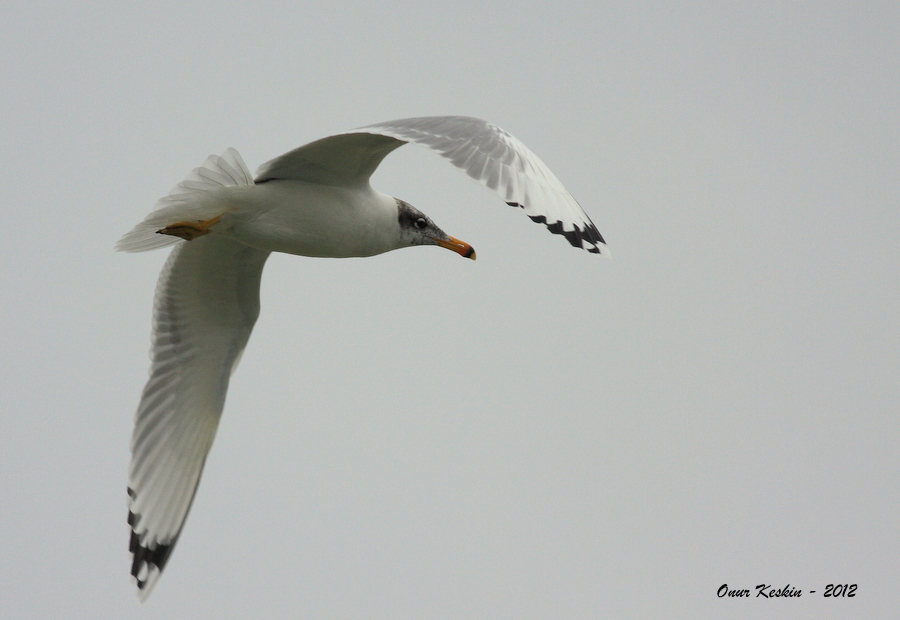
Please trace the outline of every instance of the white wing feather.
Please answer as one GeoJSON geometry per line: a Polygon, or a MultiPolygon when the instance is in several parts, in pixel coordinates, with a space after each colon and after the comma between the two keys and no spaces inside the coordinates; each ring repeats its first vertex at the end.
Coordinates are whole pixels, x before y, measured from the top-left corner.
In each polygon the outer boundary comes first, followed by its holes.
{"type": "Polygon", "coordinates": [[[129,523],[132,527],[131,548],[133,555],[132,573],[137,580],[142,600],[149,594],[176,542],[187,515],[222,412],[229,380],[248,339],[259,312],[259,287],[262,270],[268,253],[213,234],[175,247],[160,275],[155,297],[150,375],[136,415],[129,480],[129,523]]]}

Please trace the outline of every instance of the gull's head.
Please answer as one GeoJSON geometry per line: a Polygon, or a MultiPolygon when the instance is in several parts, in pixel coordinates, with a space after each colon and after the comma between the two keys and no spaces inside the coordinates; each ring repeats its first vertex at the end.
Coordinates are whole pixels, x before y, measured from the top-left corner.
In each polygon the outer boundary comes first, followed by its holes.
{"type": "Polygon", "coordinates": [[[404,201],[396,199],[401,242],[404,245],[436,245],[453,251],[466,258],[475,260],[476,256],[474,249],[469,244],[452,237],[443,232],[428,216],[404,201]]]}

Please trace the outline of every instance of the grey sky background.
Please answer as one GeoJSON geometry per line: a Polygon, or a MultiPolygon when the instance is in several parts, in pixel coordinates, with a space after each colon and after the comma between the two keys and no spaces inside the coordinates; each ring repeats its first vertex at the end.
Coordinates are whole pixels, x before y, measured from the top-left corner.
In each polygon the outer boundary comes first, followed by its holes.
{"type": "Polygon", "coordinates": [[[0,11],[2,168],[0,489],[0,616],[11,618],[876,618],[897,610],[900,293],[898,165],[900,161],[900,9],[890,2],[692,3],[456,2],[437,5],[418,3],[5,3],[0,11]],[[274,255],[263,276],[261,316],[236,376],[193,509],[166,571],[147,603],[141,606],[130,581],[125,493],[133,413],[146,377],[152,293],[167,251],[128,256],[111,251],[115,241],[208,154],[233,145],[252,168],[312,139],[384,119],[461,113],[490,120],[517,136],[545,161],[592,217],[612,248],[612,262],[573,249],[435,156],[410,145],[389,156],[372,181],[376,188],[411,202],[479,252],[475,263],[432,248],[413,248],[369,259],[323,260],[274,255]],[[718,599],[722,584],[751,589],[762,583],[803,589],[799,600],[718,599]],[[853,599],[823,599],[829,583],[858,583],[853,599]]]}

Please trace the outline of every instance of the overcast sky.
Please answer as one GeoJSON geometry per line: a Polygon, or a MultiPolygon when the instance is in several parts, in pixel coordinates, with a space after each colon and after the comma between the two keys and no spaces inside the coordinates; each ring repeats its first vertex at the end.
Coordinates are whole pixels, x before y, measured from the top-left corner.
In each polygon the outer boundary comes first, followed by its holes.
{"type": "Polygon", "coordinates": [[[0,615],[6,618],[327,618],[331,619],[876,618],[895,613],[900,566],[898,441],[900,437],[900,190],[900,11],[896,2],[685,3],[457,2],[310,2],[5,3],[0,10],[0,204],[4,218],[0,251],[0,540],[0,615]],[[378,121],[439,113],[478,116],[509,130],[542,158],[589,213],[613,250],[611,262],[574,249],[429,152],[409,145],[390,155],[372,180],[377,189],[407,200],[479,252],[476,263],[433,248],[415,248],[366,259],[328,260],[274,255],[262,276],[262,314],[236,376],[191,514],[168,565],[147,604],[139,603],[129,573],[126,483],[133,415],[147,374],[152,293],[166,250],[136,255],[113,253],[114,242],[208,154],[235,146],[251,167],[318,137],[378,121]],[[725,582],[731,589],[789,585],[803,591],[800,599],[719,599],[715,592],[725,582]],[[855,598],[823,598],[833,583],[859,584],[855,598]]]}

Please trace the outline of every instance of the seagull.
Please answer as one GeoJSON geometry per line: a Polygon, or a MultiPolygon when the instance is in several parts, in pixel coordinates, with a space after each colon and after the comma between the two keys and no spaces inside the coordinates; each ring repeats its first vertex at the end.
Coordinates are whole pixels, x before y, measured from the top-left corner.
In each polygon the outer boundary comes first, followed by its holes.
{"type": "Polygon", "coordinates": [[[146,600],[167,562],[185,523],[224,406],[227,388],[259,314],[259,292],[262,269],[271,251],[313,257],[367,257],[410,246],[435,245],[475,260],[472,246],[446,234],[429,217],[405,201],[375,191],[368,181],[387,154],[409,142],[439,154],[549,230],[588,252],[609,257],[607,245],[592,221],[546,165],[521,142],[497,126],[476,118],[449,116],[404,119],[375,124],[314,141],[263,164],[253,178],[239,153],[231,147],[219,156],[212,155],[156,204],[155,209],[116,244],[118,251],[139,252],[175,244],[158,278],[154,301],[150,375],[135,415],[128,488],[131,570],[141,601],[146,600]]]}

